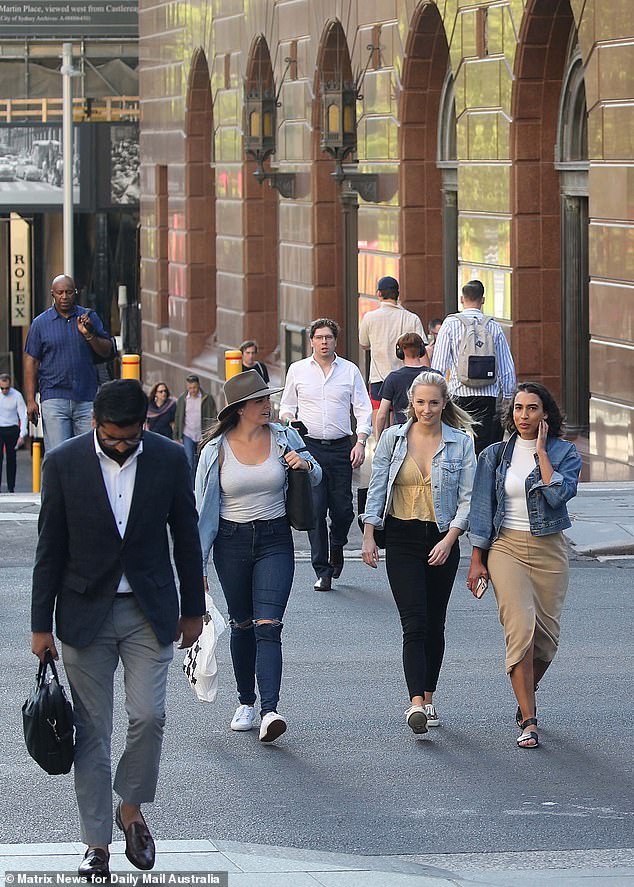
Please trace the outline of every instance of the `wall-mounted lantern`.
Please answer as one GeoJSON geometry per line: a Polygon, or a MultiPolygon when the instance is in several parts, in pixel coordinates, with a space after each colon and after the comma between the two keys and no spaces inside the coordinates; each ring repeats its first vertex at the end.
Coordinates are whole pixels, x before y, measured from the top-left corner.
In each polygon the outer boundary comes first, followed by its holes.
{"type": "Polygon", "coordinates": [[[357,140],[356,102],[363,98],[360,90],[371,60],[380,47],[368,45],[369,57],[363,72],[355,81],[333,80],[323,79],[321,83],[321,133],[320,146],[322,151],[331,155],[335,161],[335,170],[331,175],[339,185],[347,183],[348,187],[361,195],[364,200],[371,202],[378,202],[378,175],[373,173],[364,173],[356,171],[356,167],[343,165],[346,158],[356,150],[357,140]]]}
{"type": "Polygon", "coordinates": [[[286,66],[278,92],[275,94],[273,89],[260,83],[246,87],[244,104],[245,112],[244,141],[246,153],[256,161],[254,175],[261,185],[267,179],[271,187],[275,188],[284,197],[291,198],[295,196],[295,173],[268,172],[264,170],[264,161],[276,152],[277,111],[282,84],[291,64],[296,63],[296,59],[286,58],[286,66]]]}

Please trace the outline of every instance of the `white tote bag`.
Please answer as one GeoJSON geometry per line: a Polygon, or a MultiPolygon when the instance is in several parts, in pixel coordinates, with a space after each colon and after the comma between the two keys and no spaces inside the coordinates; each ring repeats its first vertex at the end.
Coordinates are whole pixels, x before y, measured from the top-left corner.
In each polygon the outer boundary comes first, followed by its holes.
{"type": "Polygon", "coordinates": [[[217,640],[227,627],[224,618],[215,606],[211,595],[205,594],[207,610],[205,615],[202,633],[194,644],[186,652],[183,664],[183,670],[196,696],[200,702],[214,702],[217,694],[218,686],[218,678],[216,657],[215,652],[217,640]]]}

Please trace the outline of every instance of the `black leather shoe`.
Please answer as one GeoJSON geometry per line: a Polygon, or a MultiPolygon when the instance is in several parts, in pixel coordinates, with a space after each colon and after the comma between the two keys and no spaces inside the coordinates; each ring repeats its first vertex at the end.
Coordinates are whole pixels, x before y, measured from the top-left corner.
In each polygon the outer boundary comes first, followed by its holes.
{"type": "Polygon", "coordinates": [[[120,809],[122,804],[118,804],[115,816],[116,825],[124,832],[126,842],[125,856],[137,868],[143,870],[149,870],[153,868],[155,861],[155,846],[154,841],[146,823],[132,822],[126,829],[123,824],[120,809]]]}
{"type": "Polygon", "coordinates": [[[97,878],[110,878],[109,863],[109,856],[108,852],[100,848],[93,848],[87,850],[81,863],[78,868],[78,875],[91,881],[97,878]]]}
{"type": "Polygon", "coordinates": [[[343,547],[339,546],[331,546],[329,562],[334,569],[333,570],[332,578],[337,579],[340,577],[344,564],[344,556],[343,547]]]}
{"type": "Polygon", "coordinates": [[[323,577],[318,578],[314,585],[314,590],[323,592],[331,590],[331,579],[328,577],[323,576],[323,577]]]}

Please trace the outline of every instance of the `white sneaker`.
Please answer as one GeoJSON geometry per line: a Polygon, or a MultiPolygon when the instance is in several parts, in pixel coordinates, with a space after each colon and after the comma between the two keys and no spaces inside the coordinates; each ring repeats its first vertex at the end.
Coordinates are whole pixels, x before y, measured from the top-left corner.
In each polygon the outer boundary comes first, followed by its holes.
{"type": "Polygon", "coordinates": [[[235,731],[248,731],[252,729],[256,713],[254,706],[244,705],[239,705],[231,722],[231,729],[235,731]]]}
{"type": "Polygon", "coordinates": [[[440,720],[436,709],[434,705],[430,703],[431,704],[425,704],[424,708],[427,719],[427,727],[436,727],[440,725],[440,720]]]}
{"type": "Polygon", "coordinates": [[[427,732],[427,718],[424,706],[418,705],[413,705],[405,711],[405,719],[407,724],[415,734],[423,734],[427,732]]]}
{"type": "Polygon", "coordinates": [[[287,724],[283,717],[276,712],[270,712],[265,714],[260,725],[259,738],[261,742],[271,742],[275,740],[285,732],[287,728],[287,724]]]}

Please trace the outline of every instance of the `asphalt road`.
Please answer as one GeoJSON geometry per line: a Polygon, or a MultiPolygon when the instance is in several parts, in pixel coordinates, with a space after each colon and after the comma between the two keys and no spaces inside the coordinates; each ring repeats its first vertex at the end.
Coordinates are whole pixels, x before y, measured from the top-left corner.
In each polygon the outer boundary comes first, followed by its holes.
{"type": "MultiPolygon", "coordinates": [[[[147,816],[157,838],[209,838],[367,854],[405,854],[622,848],[634,846],[634,804],[632,738],[634,683],[632,630],[634,573],[628,565],[575,561],[564,617],[561,651],[538,694],[542,747],[534,752],[515,747],[514,703],[503,667],[503,644],[492,594],[477,603],[465,590],[466,561],[461,566],[448,615],[447,652],[437,700],[443,726],[416,740],[402,721],[406,700],[400,660],[400,627],[382,566],[376,574],[357,561],[348,563],[332,594],[314,593],[310,565],[303,560],[298,566],[285,626],[285,672],[280,710],[289,718],[289,732],[272,747],[258,743],[256,732],[235,735],[228,726],[236,704],[225,634],[220,645],[221,689],[215,705],[197,704],[180,670],[181,653],[177,655],[170,680],[166,737],[159,793],[147,816]]],[[[0,523],[1,662],[0,687],[5,713],[0,723],[0,753],[4,806],[0,827],[0,843],[64,841],[78,838],[71,777],[47,777],[27,755],[22,741],[20,707],[34,678],[35,662],[29,650],[28,603],[35,523],[0,523]]],[[[113,747],[120,751],[123,740],[123,710],[119,705],[113,747]]]]}

